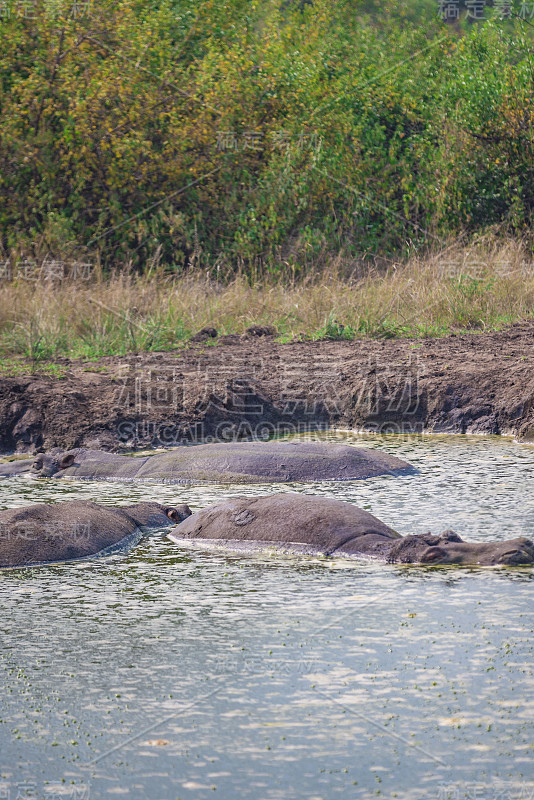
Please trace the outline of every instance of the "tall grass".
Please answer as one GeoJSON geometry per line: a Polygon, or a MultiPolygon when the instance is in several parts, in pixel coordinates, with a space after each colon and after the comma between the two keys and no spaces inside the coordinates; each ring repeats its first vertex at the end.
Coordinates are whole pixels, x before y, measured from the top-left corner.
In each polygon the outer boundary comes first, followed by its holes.
{"type": "Polygon", "coordinates": [[[253,282],[246,275],[238,275],[226,284],[193,272],[178,278],[159,272],[149,276],[124,272],[108,278],[98,274],[89,282],[68,281],[31,283],[20,278],[0,285],[0,353],[5,357],[24,357],[37,364],[62,357],[89,359],[135,351],[169,350],[183,345],[204,326],[215,327],[219,335],[244,333],[250,325],[274,325],[280,342],[295,339],[353,339],[358,337],[437,336],[452,332],[489,330],[534,316],[534,264],[520,239],[503,242],[485,240],[469,249],[456,245],[423,259],[414,256],[406,262],[374,267],[362,274],[362,267],[337,261],[307,277],[276,276],[253,282]]]}

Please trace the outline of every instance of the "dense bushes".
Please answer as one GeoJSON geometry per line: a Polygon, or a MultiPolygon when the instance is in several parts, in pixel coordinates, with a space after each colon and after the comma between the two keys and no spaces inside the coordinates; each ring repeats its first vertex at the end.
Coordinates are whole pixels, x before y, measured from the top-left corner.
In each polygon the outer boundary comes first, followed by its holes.
{"type": "Polygon", "coordinates": [[[89,14],[85,5],[36,0],[31,17],[16,10],[2,21],[4,50],[0,58],[2,130],[0,152],[0,229],[4,257],[89,258],[110,267],[130,261],[139,268],[159,262],[178,270],[188,265],[216,272],[277,270],[280,263],[299,271],[331,254],[391,253],[438,243],[462,231],[477,231],[497,224],[518,232],[531,226],[534,203],[533,47],[521,20],[504,24],[496,18],[462,33],[438,20],[434,2],[364,3],[329,0],[296,3],[289,0],[143,0],[92,0],[89,14]]]}

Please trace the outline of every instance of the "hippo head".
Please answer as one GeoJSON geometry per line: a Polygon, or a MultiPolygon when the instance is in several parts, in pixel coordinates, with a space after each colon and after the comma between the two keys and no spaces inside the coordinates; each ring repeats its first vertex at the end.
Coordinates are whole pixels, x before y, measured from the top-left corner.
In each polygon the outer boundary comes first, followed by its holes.
{"type": "Polygon", "coordinates": [[[58,472],[69,467],[74,463],[78,450],[66,451],[59,448],[53,448],[50,452],[37,454],[30,468],[30,474],[39,477],[47,478],[53,476],[58,472]]]}
{"type": "Polygon", "coordinates": [[[162,527],[172,524],[178,524],[183,521],[192,514],[190,508],[185,504],[174,506],[165,506],[155,502],[142,502],[131,506],[121,507],[120,511],[128,514],[135,522],[138,527],[142,529],[146,529],[162,527]]]}
{"type": "Polygon", "coordinates": [[[430,534],[407,536],[396,543],[391,551],[388,559],[389,563],[415,563],[427,565],[444,565],[449,564],[493,566],[498,565],[534,565],[534,543],[526,538],[520,538],[499,542],[484,543],[464,542],[454,531],[446,531],[440,535],[435,536],[430,534]]]}

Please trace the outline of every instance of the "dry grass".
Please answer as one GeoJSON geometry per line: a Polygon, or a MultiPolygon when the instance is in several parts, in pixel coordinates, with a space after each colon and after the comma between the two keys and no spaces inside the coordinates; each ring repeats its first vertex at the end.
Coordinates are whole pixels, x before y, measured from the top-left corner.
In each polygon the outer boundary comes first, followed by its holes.
{"type": "Polygon", "coordinates": [[[534,310],[534,261],[521,241],[489,241],[467,248],[451,247],[424,260],[415,258],[405,264],[392,264],[383,271],[374,270],[361,277],[345,277],[339,263],[302,281],[276,279],[253,285],[242,276],[225,285],[191,274],[176,279],[160,274],[142,277],[124,273],[107,279],[94,275],[91,281],[31,282],[20,278],[0,284],[0,352],[5,356],[23,356],[37,363],[62,356],[92,358],[132,351],[169,349],[183,343],[204,326],[214,326],[220,334],[241,333],[252,324],[274,325],[282,341],[300,336],[314,338],[353,338],[359,336],[403,336],[444,335],[453,331],[495,329],[514,321],[532,318],[534,310]]]}

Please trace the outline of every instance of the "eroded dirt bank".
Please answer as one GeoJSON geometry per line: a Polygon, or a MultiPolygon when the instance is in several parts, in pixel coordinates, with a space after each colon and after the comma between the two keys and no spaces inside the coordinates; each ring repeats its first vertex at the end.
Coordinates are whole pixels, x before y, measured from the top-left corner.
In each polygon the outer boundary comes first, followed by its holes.
{"type": "Polygon", "coordinates": [[[534,324],[517,324],[502,332],[420,340],[371,340],[278,344],[269,336],[225,336],[214,346],[202,343],[168,353],[152,353],[104,359],[90,363],[61,361],[67,373],[60,379],[43,375],[2,378],[0,385],[0,449],[3,453],[30,452],[40,448],[85,446],[116,450],[255,436],[264,437],[280,432],[335,427],[365,428],[379,432],[440,432],[513,434],[525,440],[534,440],[534,324]]]}

